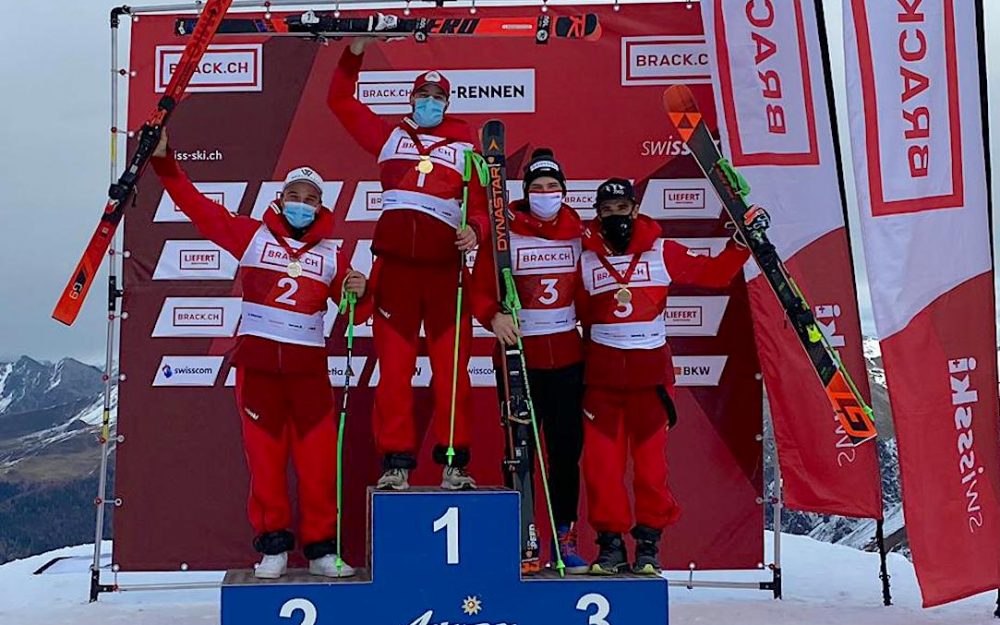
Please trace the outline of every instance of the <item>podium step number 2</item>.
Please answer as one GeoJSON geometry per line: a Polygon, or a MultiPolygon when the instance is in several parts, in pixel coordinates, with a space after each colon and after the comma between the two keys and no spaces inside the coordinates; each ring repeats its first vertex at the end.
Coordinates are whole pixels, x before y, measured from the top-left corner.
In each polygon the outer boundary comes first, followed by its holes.
{"type": "Polygon", "coordinates": [[[230,572],[222,589],[222,625],[343,625],[366,622],[375,625],[667,625],[667,583],[665,579],[642,577],[609,578],[540,576],[521,579],[518,495],[513,491],[498,489],[456,493],[433,490],[416,490],[402,493],[372,492],[370,518],[372,540],[370,573],[350,580],[331,580],[294,574],[282,580],[261,582],[244,573],[230,572]]]}

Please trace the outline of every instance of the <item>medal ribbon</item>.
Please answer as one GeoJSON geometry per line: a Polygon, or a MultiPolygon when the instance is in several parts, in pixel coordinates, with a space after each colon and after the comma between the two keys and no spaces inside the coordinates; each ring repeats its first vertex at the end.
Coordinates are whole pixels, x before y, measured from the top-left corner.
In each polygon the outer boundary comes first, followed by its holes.
{"type": "Polygon", "coordinates": [[[615,280],[617,283],[623,287],[629,283],[640,258],[640,254],[633,254],[627,270],[624,274],[620,273],[607,259],[604,255],[597,254],[598,258],[603,266],[615,280]]]}
{"type": "Polygon", "coordinates": [[[424,145],[418,135],[409,125],[404,122],[399,125],[406,132],[413,142],[420,156],[427,159],[433,151],[439,148],[455,142],[455,140],[447,138],[439,140],[428,147],[424,145]]]}

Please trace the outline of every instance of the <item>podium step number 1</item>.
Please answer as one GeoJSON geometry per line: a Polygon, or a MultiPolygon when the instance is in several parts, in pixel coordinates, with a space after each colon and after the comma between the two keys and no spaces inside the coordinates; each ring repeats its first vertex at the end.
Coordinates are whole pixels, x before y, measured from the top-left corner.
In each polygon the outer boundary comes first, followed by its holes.
{"type": "Polygon", "coordinates": [[[255,580],[248,571],[230,571],[222,587],[222,625],[345,625],[364,622],[374,625],[667,625],[667,580],[653,577],[601,577],[544,575],[520,578],[519,502],[517,493],[506,489],[484,490],[457,493],[435,490],[416,490],[398,493],[372,491],[370,503],[371,555],[370,569],[349,580],[329,580],[291,571],[288,577],[272,581],[255,580]]]}

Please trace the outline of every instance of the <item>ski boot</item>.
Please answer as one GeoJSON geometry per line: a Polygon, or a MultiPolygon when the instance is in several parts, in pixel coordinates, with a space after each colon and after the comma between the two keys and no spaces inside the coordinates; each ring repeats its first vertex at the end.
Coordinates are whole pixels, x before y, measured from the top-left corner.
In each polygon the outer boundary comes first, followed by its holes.
{"type": "Polygon", "coordinates": [[[443,470],[441,488],[447,490],[470,490],[477,488],[476,482],[464,467],[449,466],[445,466],[443,470]]]}
{"type": "Polygon", "coordinates": [[[309,561],[309,571],[310,575],[334,578],[342,578],[351,577],[356,574],[356,570],[345,562],[341,561],[338,568],[339,555],[335,554],[327,554],[319,558],[315,559],[309,561]]]}
{"type": "Polygon", "coordinates": [[[403,468],[387,468],[377,482],[376,487],[377,490],[384,490],[403,491],[409,489],[408,474],[410,470],[403,468]]]}
{"type": "Polygon", "coordinates": [[[283,552],[278,554],[270,555],[265,554],[256,566],[254,570],[254,577],[260,579],[277,579],[284,575],[287,571],[288,552],[283,552]]]}
{"type": "Polygon", "coordinates": [[[624,542],[620,533],[598,532],[598,536],[596,541],[599,546],[599,555],[588,571],[590,575],[611,576],[626,572],[628,568],[628,560],[624,542]]]}
{"type": "Polygon", "coordinates": [[[635,561],[633,567],[633,573],[639,575],[658,576],[661,572],[659,560],[659,542],[663,531],[638,524],[630,533],[635,540],[635,561]]]}
{"type": "MultiPolygon", "coordinates": [[[[553,544],[553,552],[558,549],[565,566],[565,574],[576,575],[587,574],[589,567],[587,562],[580,557],[577,551],[577,536],[575,527],[572,525],[561,525],[556,527],[557,533],[557,537],[553,544]]],[[[554,557],[551,565],[554,569],[557,563],[554,557]]]]}

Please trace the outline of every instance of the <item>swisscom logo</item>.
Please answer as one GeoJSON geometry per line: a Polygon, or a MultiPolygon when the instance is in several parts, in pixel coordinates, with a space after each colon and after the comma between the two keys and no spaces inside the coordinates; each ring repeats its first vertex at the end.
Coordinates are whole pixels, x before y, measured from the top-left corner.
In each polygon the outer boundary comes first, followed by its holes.
{"type": "Polygon", "coordinates": [[[153,387],[170,386],[209,387],[214,386],[223,362],[223,356],[167,356],[162,357],[152,383],[153,387]]]}

